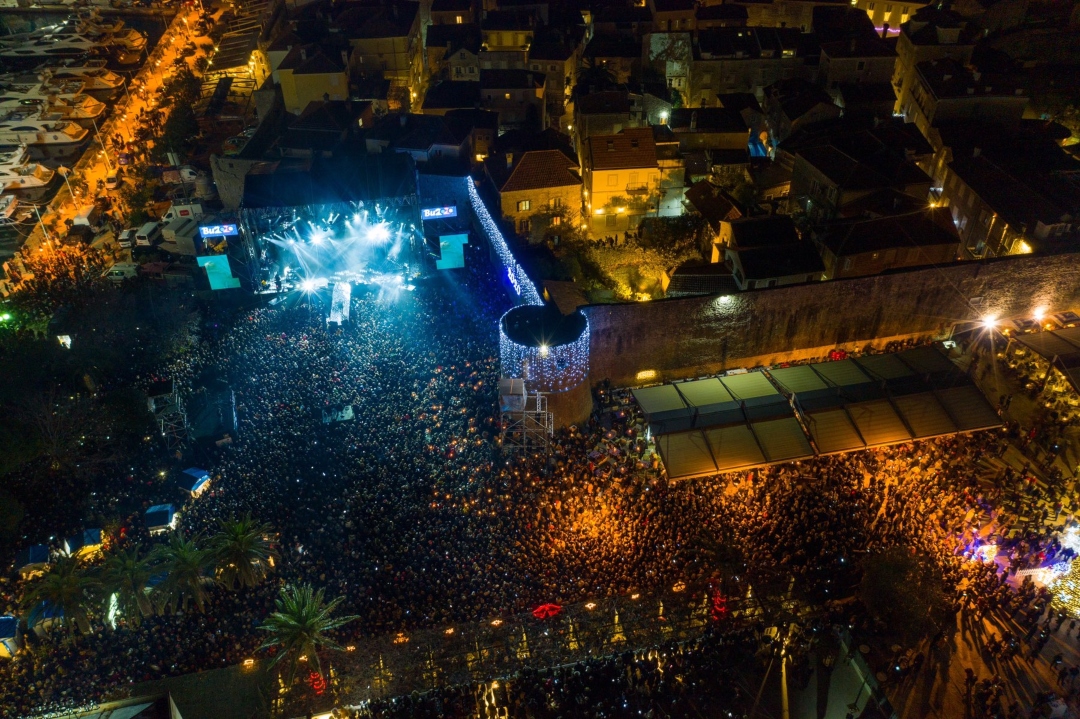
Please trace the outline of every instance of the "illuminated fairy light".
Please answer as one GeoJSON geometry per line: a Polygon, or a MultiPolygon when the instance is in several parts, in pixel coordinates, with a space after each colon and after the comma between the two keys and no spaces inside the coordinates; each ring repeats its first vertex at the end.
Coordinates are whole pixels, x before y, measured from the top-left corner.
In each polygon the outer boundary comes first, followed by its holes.
{"type": "Polygon", "coordinates": [[[474,213],[485,231],[502,264],[507,270],[510,282],[516,292],[526,304],[539,306],[543,304],[538,292],[524,270],[517,262],[496,223],[492,218],[477,192],[474,184],[468,177],[463,180],[467,186],[474,213]]]}
{"type": "Polygon", "coordinates": [[[584,328],[576,340],[567,344],[531,346],[520,344],[506,335],[503,323],[500,319],[500,354],[501,372],[504,377],[518,377],[528,381],[530,391],[561,392],[578,386],[588,378],[590,351],[590,331],[587,317],[584,328]]]}

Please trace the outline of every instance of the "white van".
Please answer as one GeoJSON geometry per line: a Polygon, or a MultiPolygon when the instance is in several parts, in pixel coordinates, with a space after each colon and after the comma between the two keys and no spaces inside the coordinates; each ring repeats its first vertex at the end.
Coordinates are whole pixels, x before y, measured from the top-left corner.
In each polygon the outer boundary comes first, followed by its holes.
{"type": "Polygon", "coordinates": [[[139,265],[135,263],[117,263],[104,272],[104,277],[110,281],[120,283],[128,279],[138,276],[138,269],[139,265]]]}
{"type": "Polygon", "coordinates": [[[136,245],[142,247],[147,247],[152,246],[160,239],[161,233],[161,228],[158,222],[148,222],[139,229],[136,234],[136,245]]]}
{"type": "Polygon", "coordinates": [[[185,204],[173,203],[168,210],[162,217],[162,221],[166,223],[176,219],[193,218],[204,215],[202,205],[198,203],[185,204]]]}
{"type": "Polygon", "coordinates": [[[120,233],[118,239],[118,244],[121,249],[130,249],[135,245],[137,230],[133,228],[125,229],[120,233]]]}

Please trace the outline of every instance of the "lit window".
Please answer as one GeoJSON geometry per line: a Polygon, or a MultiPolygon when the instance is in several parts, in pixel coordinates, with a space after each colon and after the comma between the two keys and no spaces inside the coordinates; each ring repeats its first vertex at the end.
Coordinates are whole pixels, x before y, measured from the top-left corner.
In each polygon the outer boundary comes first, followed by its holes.
{"type": "Polygon", "coordinates": [[[456,24],[462,24],[463,22],[463,18],[461,15],[457,15],[456,17],[455,15],[455,20],[456,24]]]}
{"type": "Polygon", "coordinates": [[[553,226],[557,226],[561,224],[562,217],[558,216],[554,216],[551,220],[551,225],[553,226]]]}
{"type": "Polygon", "coordinates": [[[507,92],[506,94],[505,92],[505,98],[506,100],[510,100],[511,98],[511,93],[507,92]]]}
{"type": "Polygon", "coordinates": [[[531,200],[522,200],[517,203],[517,211],[527,211],[531,209],[531,200]]]}

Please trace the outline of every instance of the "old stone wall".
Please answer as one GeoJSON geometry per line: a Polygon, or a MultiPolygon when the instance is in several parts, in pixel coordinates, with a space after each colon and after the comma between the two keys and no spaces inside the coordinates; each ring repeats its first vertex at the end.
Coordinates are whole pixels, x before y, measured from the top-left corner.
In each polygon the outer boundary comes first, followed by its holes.
{"type": "Polygon", "coordinates": [[[879,347],[894,339],[935,337],[970,328],[987,315],[1000,318],[1027,316],[1040,307],[1051,313],[1080,307],[1080,254],[1041,257],[1021,256],[982,262],[967,262],[889,274],[741,293],[725,297],[715,296],[584,307],[591,329],[590,381],[594,385],[608,378],[615,386],[632,386],[784,361],[822,357],[833,347],[860,348],[872,342],[879,347]]]}

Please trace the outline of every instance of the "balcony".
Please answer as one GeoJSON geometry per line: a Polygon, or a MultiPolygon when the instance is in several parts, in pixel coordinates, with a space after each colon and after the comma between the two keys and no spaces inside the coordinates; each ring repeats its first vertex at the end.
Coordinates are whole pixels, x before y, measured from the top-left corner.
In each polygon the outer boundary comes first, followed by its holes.
{"type": "Polygon", "coordinates": [[[627,194],[632,195],[645,195],[649,194],[649,186],[646,184],[628,184],[626,187],[627,194]]]}

